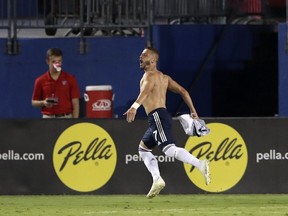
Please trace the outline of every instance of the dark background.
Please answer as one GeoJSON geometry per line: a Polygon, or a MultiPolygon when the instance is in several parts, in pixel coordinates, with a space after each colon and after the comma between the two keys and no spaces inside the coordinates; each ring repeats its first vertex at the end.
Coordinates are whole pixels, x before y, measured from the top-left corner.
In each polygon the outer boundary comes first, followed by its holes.
{"type": "MultiPolygon", "coordinates": [[[[161,57],[159,63],[159,69],[169,75],[190,91],[199,115],[204,117],[263,116],[273,116],[279,113],[278,103],[283,102],[286,93],[279,99],[278,90],[279,66],[279,53],[283,52],[278,44],[278,33],[274,26],[264,25],[157,25],[153,27],[153,45],[159,49],[161,57]]],[[[19,38],[20,51],[18,55],[8,55],[4,52],[0,53],[0,96],[1,100],[0,113],[0,118],[34,118],[41,117],[40,110],[31,107],[31,97],[35,78],[46,71],[45,54],[47,49],[51,47],[60,47],[64,53],[64,62],[63,69],[75,75],[78,80],[82,96],[87,85],[111,85],[115,94],[114,109],[114,115],[120,117],[137,97],[139,90],[139,81],[143,72],[139,68],[139,56],[145,46],[146,37],[115,37],[105,37],[87,38],[88,49],[86,54],[79,54],[79,38],[19,38]]],[[[188,111],[179,96],[168,94],[167,107],[174,116],[178,111],[188,111]]],[[[82,102],[81,116],[85,117],[85,103],[82,102]]],[[[0,41],[0,47],[5,47],[6,41],[3,37],[0,41]]],[[[139,110],[138,117],[144,117],[145,113],[139,110]]],[[[282,87],[286,88],[285,79],[282,87]]],[[[281,73],[285,73],[284,68],[281,73]]]]}

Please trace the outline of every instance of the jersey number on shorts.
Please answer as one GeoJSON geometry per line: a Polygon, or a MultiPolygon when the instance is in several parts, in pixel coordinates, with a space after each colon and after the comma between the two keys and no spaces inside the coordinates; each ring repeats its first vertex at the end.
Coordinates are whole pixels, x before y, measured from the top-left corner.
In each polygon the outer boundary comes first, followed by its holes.
{"type": "Polygon", "coordinates": [[[153,131],[155,143],[156,141],[159,146],[161,143],[162,142],[158,141],[157,136],[158,138],[157,134],[158,136],[158,131],[157,130],[153,131]]]}

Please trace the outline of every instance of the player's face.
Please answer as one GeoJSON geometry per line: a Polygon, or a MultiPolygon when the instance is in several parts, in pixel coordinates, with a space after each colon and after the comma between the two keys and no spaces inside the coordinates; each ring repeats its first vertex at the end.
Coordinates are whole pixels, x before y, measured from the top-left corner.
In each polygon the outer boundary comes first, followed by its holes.
{"type": "Polygon", "coordinates": [[[152,57],[151,51],[147,50],[149,49],[144,49],[139,58],[140,66],[140,68],[145,70],[145,69],[151,65],[152,57]]]}

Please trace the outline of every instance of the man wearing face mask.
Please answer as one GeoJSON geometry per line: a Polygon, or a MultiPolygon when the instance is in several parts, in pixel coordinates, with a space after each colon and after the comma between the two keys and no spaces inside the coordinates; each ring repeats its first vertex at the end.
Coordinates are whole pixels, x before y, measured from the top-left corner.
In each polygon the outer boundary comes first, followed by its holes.
{"type": "Polygon", "coordinates": [[[47,50],[46,62],[49,68],[47,72],[35,79],[34,88],[32,96],[32,106],[41,108],[42,116],[44,118],[79,118],[79,104],[80,92],[76,78],[62,69],[63,54],[61,50],[57,48],[51,48],[47,50]]]}

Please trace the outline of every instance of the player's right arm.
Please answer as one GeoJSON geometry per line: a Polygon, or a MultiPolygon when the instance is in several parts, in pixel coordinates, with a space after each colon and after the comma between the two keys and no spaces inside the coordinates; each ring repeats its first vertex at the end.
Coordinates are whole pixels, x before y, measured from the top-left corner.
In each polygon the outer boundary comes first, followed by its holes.
{"type": "Polygon", "coordinates": [[[129,123],[133,121],[134,121],[136,114],[138,108],[143,104],[153,88],[154,84],[153,78],[153,74],[147,73],[145,73],[142,78],[140,84],[140,92],[136,100],[132,105],[123,115],[127,115],[126,119],[129,123]]]}

